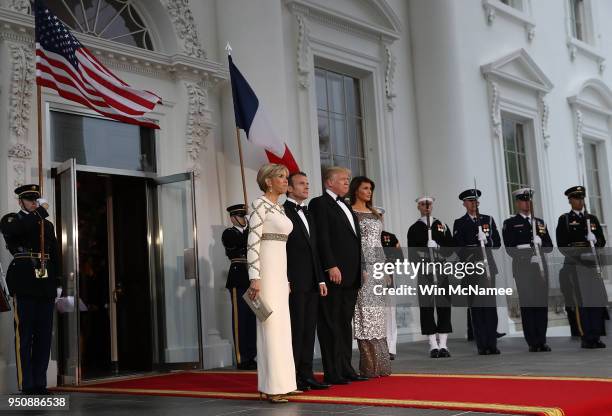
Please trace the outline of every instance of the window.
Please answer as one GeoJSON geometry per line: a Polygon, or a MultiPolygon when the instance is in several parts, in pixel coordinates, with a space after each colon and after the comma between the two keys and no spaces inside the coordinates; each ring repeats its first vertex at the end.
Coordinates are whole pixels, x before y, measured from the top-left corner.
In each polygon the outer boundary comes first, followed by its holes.
{"type": "Polygon", "coordinates": [[[572,36],[577,39],[583,41],[587,41],[586,37],[585,24],[585,16],[586,18],[584,0],[569,0],[570,4],[570,23],[572,32],[572,36]]]}
{"type": "Polygon", "coordinates": [[[153,50],[150,33],[134,6],[135,0],[46,0],[46,6],[65,24],[75,31],[145,49],[153,50]]]}
{"type": "Polygon", "coordinates": [[[525,138],[525,124],[508,118],[502,118],[502,126],[505,166],[506,168],[506,180],[510,213],[514,212],[514,199],[511,193],[518,189],[529,186],[529,179],[527,167],[527,156],[525,138]]]}
{"type": "Polygon", "coordinates": [[[502,3],[506,5],[521,11],[523,10],[523,4],[522,0],[500,0],[501,2],[502,3]]]}
{"type": "Polygon", "coordinates": [[[134,171],[149,172],[156,172],[155,134],[152,129],[98,118],[77,115],[55,111],[51,111],[51,145],[52,161],[61,163],[71,158],[75,158],[77,164],[134,171]]]}
{"type": "Polygon", "coordinates": [[[602,189],[600,177],[600,169],[598,159],[598,146],[594,143],[585,143],[585,160],[586,182],[588,201],[587,200],[588,206],[587,207],[591,213],[597,216],[601,223],[605,223],[603,215],[603,202],[602,189]]]}
{"type": "Polygon", "coordinates": [[[331,166],[343,166],[351,169],[353,176],[366,175],[365,159],[360,87],[359,80],[339,73],[317,68],[315,72],[318,118],[318,126],[321,169],[331,166]]]}

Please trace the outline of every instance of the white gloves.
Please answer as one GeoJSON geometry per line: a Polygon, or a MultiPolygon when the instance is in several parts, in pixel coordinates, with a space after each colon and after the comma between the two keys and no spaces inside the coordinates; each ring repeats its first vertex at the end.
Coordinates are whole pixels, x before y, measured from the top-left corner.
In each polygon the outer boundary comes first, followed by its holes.
{"type": "Polygon", "coordinates": [[[597,239],[595,235],[590,231],[587,234],[587,241],[595,243],[597,243],[597,239]]]}
{"type": "Polygon", "coordinates": [[[438,248],[439,246],[436,242],[435,240],[428,240],[427,245],[428,248],[438,248]]]}
{"type": "Polygon", "coordinates": [[[481,241],[487,242],[487,238],[485,233],[480,229],[478,233],[478,240],[481,241]]]}
{"type": "Polygon", "coordinates": [[[43,206],[44,204],[48,205],[48,201],[47,200],[43,198],[40,198],[36,200],[39,206],[43,206]]]}
{"type": "Polygon", "coordinates": [[[542,244],[542,239],[537,235],[533,237],[533,241],[534,245],[540,246],[541,248],[542,244]]]}

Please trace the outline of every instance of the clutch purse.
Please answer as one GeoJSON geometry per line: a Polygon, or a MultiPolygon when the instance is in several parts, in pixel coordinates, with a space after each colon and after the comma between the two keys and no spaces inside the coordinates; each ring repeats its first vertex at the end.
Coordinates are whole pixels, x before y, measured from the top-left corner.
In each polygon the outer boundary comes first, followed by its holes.
{"type": "Polygon", "coordinates": [[[11,310],[10,302],[10,298],[9,297],[8,292],[5,288],[4,274],[1,264],[0,266],[0,313],[3,312],[7,312],[11,310]]]}
{"type": "Polygon", "coordinates": [[[267,304],[258,296],[255,300],[251,300],[249,296],[247,290],[242,297],[246,303],[250,308],[256,316],[259,321],[263,322],[268,319],[268,318],[273,312],[267,304]]]}

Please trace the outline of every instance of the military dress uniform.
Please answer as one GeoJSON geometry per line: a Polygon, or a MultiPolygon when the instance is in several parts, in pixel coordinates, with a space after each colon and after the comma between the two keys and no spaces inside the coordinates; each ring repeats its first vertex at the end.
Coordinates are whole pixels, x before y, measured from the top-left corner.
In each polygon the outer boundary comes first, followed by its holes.
{"type": "MultiPolygon", "coordinates": [[[[257,353],[256,344],[256,316],[244,301],[243,296],[250,286],[246,259],[248,235],[249,231],[248,227],[242,228],[233,226],[224,230],[222,237],[222,242],[225,248],[225,253],[231,262],[227,278],[226,287],[230,293],[232,308],[232,329],[234,344],[234,351],[237,369],[256,369],[255,357],[257,353]]],[[[226,208],[231,216],[246,216],[246,209],[243,203],[226,208]]]]}
{"type": "MultiPolygon", "coordinates": [[[[573,210],[560,216],[558,222],[556,230],[556,238],[559,249],[565,258],[564,263],[559,273],[560,285],[564,297],[570,323],[574,321],[578,334],[582,337],[582,348],[604,348],[605,344],[599,339],[603,335],[604,321],[606,316],[607,296],[606,290],[603,280],[597,271],[596,264],[587,236],[587,214],[590,221],[590,232],[596,237],[595,248],[605,247],[606,242],[603,231],[598,218],[594,215],[573,210]]],[[[565,195],[569,198],[585,198],[585,189],[581,186],[575,186],[566,190],[565,195]]]]}
{"type": "MultiPolygon", "coordinates": [[[[536,217],[532,219],[529,215],[517,214],[504,221],[502,234],[507,253],[512,257],[512,269],[518,292],[524,337],[531,352],[550,351],[550,347],[546,343],[546,335],[548,319],[548,295],[549,289],[548,268],[542,253],[550,253],[553,249],[553,244],[545,223],[542,219],[536,217]],[[540,256],[539,262],[542,266],[542,272],[535,258],[532,224],[536,220],[536,235],[541,239],[540,256]]],[[[527,188],[517,190],[513,194],[515,199],[529,201],[532,197],[533,191],[527,188]]]]}
{"type": "MultiPolygon", "coordinates": [[[[14,257],[7,270],[7,285],[13,300],[17,378],[19,390],[27,394],[47,394],[47,370],[50,356],[54,308],[54,302],[59,284],[59,258],[57,242],[53,225],[47,220],[48,214],[47,210],[41,206],[31,213],[24,210],[6,215],[0,221],[0,229],[4,237],[7,248],[14,257]],[[44,221],[44,255],[46,270],[46,276],[36,272],[41,269],[40,231],[41,221],[44,221]]],[[[16,189],[15,192],[20,199],[35,200],[40,197],[39,185],[26,185],[16,189]]]]}
{"type": "MultiPolygon", "coordinates": [[[[430,343],[430,358],[450,357],[446,344],[447,333],[452,333],[451,316],[451,297],[449,293],[449,283],[448,276],[441,273],[435,276],[438,281],[434,281],[434,275],[422,273],[418,276],[419,291],[418,295],[420,310],[420,316],[421,334],[434,337],[430,343]],[[434,284],[439,288],[446,288],[446,295],[429,295],[422,293],[420,289],[434,284]],[[435,334],[440,334],[441,346],[435,342],[435,334]],[[437,321],[435,316],[434,311],[437,315],[437,321]]],[[[417,263],[423,259],[427,262],[442,262],[453,253],[454,239],[448,226],[436,218],[430,216],[431,228],[431,238],[437,244],[439,248],[431,248],[434,258],[430,258],[430,252],[428,248],[428,229],[426,217],[420,217],[409,229],[407,235],[410,262],[417,263]]],[[[423,198],[416,200],[420,202],[423,198]]]]}
{"type": "MultiPolygon", "coordinates": [[[[478,225],[480,224],[486,237],[486,251],[490,274],[490,280],[483,275],[466,276],[461,284],[483,287],[495,287],[495,277],[498,271],[493,255],[492,249],[501,247],[501,238],[494,220],[492,216],[481,214],[476,218],[466,213],[463,217],[456,219],[453,228],[453,238],[458,249],[457,253],[461,261],[476,263],[484,260],[483,258],[478,237],[478,225]]],[[[496,307],[496,301],[494,296],[479,296],[475,297],[469,296],[468,301],[471,313],[471,322],[478,351],[480,355],[497,354],[501,353],[497,347],[497,329],[498,319],[496,307]]],[[[477,200],[481,195],[481,191],[477,189],[469,189],[459,195],[459,200],[477,200]]]]}

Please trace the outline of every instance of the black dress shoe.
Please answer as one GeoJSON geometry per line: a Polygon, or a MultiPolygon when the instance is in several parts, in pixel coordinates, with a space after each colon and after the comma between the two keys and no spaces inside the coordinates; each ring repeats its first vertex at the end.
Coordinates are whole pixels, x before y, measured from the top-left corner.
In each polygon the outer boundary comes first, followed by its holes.
{"type": "Polygon", "coordinates": [[[350,384],[350,381],[347,380],[342,378],[337,378],[335,379],[325,379],[325,383],[332,385],[346,385],[350,384]]]}
{"type": "Polygon", "coordinates": [[[439,356],[439,350],[437,349],[433,349],[431,350],[430,351],[430,358],[438,358],[439,356]]]}
{"type": "Polygon", "coordinates": [[[496,332],[496,338],[498,338],[498,339],[503,337],[507,334],[506,333],[502,333],[496,332]]]}
{"type": "Polygon", "coordinates": [[[540,351],[540,347],[538,346],[531,345],[530,347],[529,345],[529,352],[538,352],[540,351]]]}
{"type": "Polygon", "coordinates": [[[240,370],[255,370],[257,369],[257,365],[256,361],[252,360],[244,362],[237,364],[237,369],[240,370]]]}
{"type": "Polygon", "coordinates": [[[313,378],[309,378],[302,381],[307,385],[309,389],[318,390],[328,389],[331,385],[332,384],[325,383],[321,383],[316,380],[313,378]]]}
{"type": "Polygon", "coordinates": [[[356,374],[349,374],[351,375],[346,375],[343,377],[351,381],[357,381],[355,382],[361,381],[365,381],[369,380],[369,378],[356,374]]]}
{"type": "Polygon", "coordinates": [[[395,360],[396,355],[395,354],[391,354],[390,352],[389,357],[390,360],[395,360]]]}
{"type": "Polygon", "coordinates": [[[590,342],[586,341],[583,340],[581,343],[581,348],[588,349],[593,349],[597,348],[595,344],[595,343],[590,342]]]}
{"type": "Polygon", "coordinates": [[[552,351],[550,347],[547,344],[543,344],[539,346],[539,351],[542,352],[548,352],[552,351]]]}
{"type": "Polygon", "coordinates": [[[311,388],[305,381],[301,380],[297,380],[296,386],[297,384],[297,390],[304,391],[302,392],[310,390],[311,388]]]}
{"type": "Polygon", "coordinates": [[[33,394],[36,395],[42,395],[51,396],[55,394],[46,388],[36,388],[38,389],[34,389],[33,394]]]}
{"type": "Polygon", "coordinates": [[[499,349],[497,348],[491,348],[490,350],[489,348],[490,354],[497,355],[501,353],[499,349]]]}
{"type": "Polygon", "coordinates": [[[438,357],[441,358],[446,358],[451,357],[450,352],[445,348],[441,348],[438,353],[438,357]]]}
{"type": "Polygon", "coordinates": [[[478,349],[478,354],[481,355],[489,355],[490,353],[491,352],[487,349],[478,349]]]}
{"type": "Polygon", "coordinates": [[[606,348],[606,344],[604,343],[600,340],[599,340],[594,343],[595,348],[606,348]]]}

